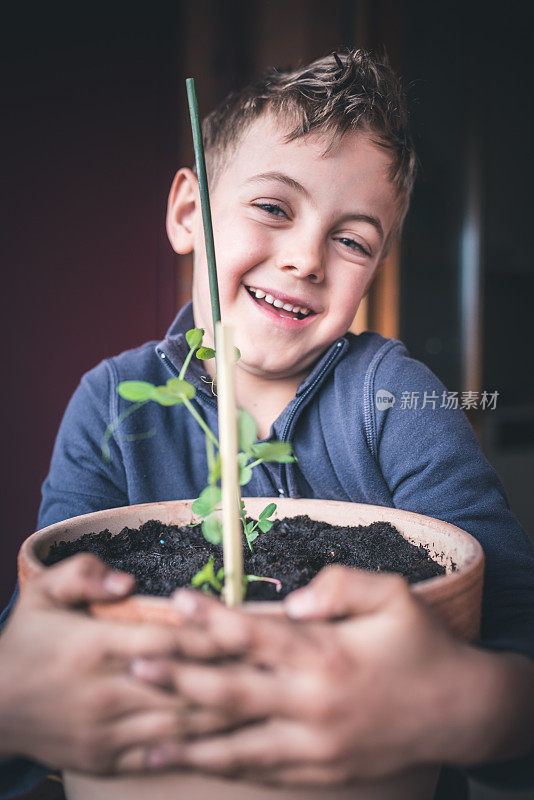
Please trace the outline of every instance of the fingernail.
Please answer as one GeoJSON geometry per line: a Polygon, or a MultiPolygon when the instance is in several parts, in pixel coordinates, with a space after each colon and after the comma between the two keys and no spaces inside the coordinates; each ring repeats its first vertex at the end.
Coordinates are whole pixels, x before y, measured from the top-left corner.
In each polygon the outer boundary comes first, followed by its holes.
{"type": "Polygon", "coordinates": [[[109,572],[104,579],[104,586],[106,590],[113,594],[122,595],[131,589],[133,584],[133,576],[120,572],[109,572]]]}
{"type": "Polygon", "coordinates": [[[284,603],[288,616],[292,618],[304,618],[316,613],[317,609],[317,601],[314,593],[311,589],[303,588],[290,594],[285,598],[284,603]]]}
{"type": "Polygon", "coordinates": [[[165,745],[161,745],[147,751],[146,758],[147,767],[153,769],[163,768],[175,764],[179,758],[179,752],[176,745],[171,748],[165,745]]]}
{"type": "Polygon", "coordinates": [[[158,664],[148,659],[140,658],[135,658],[130,662],[129,671],[131,675],[141,680],[149,681],[158,680],[161,674],[161,669],[158,664]]]}
{"type": "Polygon", "coordinates": [[[197,599],[194,592],[186,590],[177,590],[172,597],[172,601],[176,609],[185,617],[193,617],[197,611],[199,606],[197,599]]]}

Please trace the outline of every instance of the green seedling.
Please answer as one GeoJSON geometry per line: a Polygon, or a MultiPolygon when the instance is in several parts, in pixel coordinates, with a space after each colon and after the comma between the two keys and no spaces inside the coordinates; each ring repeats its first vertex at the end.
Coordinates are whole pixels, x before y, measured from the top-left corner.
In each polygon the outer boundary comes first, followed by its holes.
{"type": "MultiPolygon", "coordinates": [[[[191,586],[201,589],[203,592],[211,594],[213,589],[219,595],[223,589],[224,573],[224,567],[221,567],[215,575],[214,566],[214,557],[210,557],[209,561],[192,577],[191,586]]],[[[273,583],[276,587],[276,591],[280,592],[282,585],[278,579],[267,577],[263,577],[252,575],[243,575],[243,590],[245,594],[248,583],[261,581],[273,583]]]]}
{"type": "MultiPolygon", "coordinates": [[[[215,358],[215,350],[202,345],[204,330],[195,328],[186,332],[189,351],[177,378],[170,379],[163,385],[157,386],[145,381],[123,381],[118,386],[118,395],[134,404],[120,414],[107,428],[102,441],[102,451],[105,458],[109,458],[109,440],[124,419],[150,400],[166,407],[183,404],[204,432],[208,467],[208,484],[191,506],[193,513],[201,519],[202,532],[208,542],[217,545],[222,543],[222,526],[219,515],[221,500],[221,464],[218,440],[191,402],[196,393],[195,387],[184,377],[193,355],[202,360],[215,358]]],[[[246,411],[238,410],[238,434],[240,451],[238,455],[239,485],[244,486],[250,481],[255,467],[265,462],[291,463],[296,461],[290,442],[257,442],[257,426],[253,417],[246,411]]],[[[236,500],[247,544],[252,552],[252,544],[260,534],[268,532],[274,523],[271,518],[276,509],[276,503],[270,503],[262,510],[257,521],[247,519],[246,507],[239,491],[236,500]]],[[[222,588],[223,573],[213,574],[213,564],[208,563],[195,575],[192,582],[192,586],[209,587],[219,592],[222,588]]],[[[253,576],[246,576],[246,580],[262,580],[280,584],[276,579],[253,576]]],[[[133,435],[133,438],[146,438],[152,431],[145,434],[133,435]]],[[[239,350],[235,348],[236,361],[240,358],[239,350]]]]}

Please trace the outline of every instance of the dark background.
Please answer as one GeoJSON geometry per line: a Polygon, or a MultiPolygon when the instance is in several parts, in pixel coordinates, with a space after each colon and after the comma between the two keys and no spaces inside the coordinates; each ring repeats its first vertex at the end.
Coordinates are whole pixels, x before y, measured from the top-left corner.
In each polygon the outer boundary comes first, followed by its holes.
{"type": "Polygon", "coordinates": [[[16,552],[22,540],[34,530],[43,481],[62,412],[82,373],[104,358],[149,339],[159,339],[189,293],[190,259],[177,259],[167,242],[164,227],[166,197],[175,169],[193,161],[184,79],[194,74],[202,113],[264,67],[297,65],[343,45],[386,46],[392,63],[404,76],[409,95],[414,135],[422,166],[402,244],[400,335],[414,356],[426,362],[453,391],[465,389],[463,331],[478,303],[462,311],[462,289],[471,266],[465,244],[473,233],[479,248],[480,367],[482,388],[500,393],[497,408],[474,419],[486,453],[501,475],[517,514],[531,535],[534,531],[530,483],[534,472],[534,382],[531,310],[534,287],[533,255],[532,44],[527,4],[510,2],[494,11],[480,2],[430,3],[422,0],[301,2],[289,1],[216,3],[212,0],[189,2],[67,7],[22,7],[3,20],[2,199],[2,490],[3,510],[0,602],[6,602],[14,584],[16,552]]]}

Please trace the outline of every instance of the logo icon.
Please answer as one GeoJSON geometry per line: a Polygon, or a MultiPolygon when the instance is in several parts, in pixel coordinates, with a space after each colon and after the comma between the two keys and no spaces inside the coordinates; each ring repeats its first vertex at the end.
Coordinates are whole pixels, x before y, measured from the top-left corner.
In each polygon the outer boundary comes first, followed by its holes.
{"type": "Polygon", "coordinates": [[[383,389],[379,389],[375,394],[375,404],[378,410],[385,410],[392,407],[395,402],[395,396],[387,390],[383,389]]]}

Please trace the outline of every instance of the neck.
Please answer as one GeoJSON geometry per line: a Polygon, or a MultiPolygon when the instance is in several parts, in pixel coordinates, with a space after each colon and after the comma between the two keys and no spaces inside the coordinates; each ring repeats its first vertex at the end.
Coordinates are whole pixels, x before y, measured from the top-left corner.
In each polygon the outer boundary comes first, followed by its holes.
{"type": "MultiPolygon", "coordinates": [[[[272,425],[283,410],[295,396],[297,389],[309,372],[309,369],[288,377],[271,379],[253,374],[238,366],[235,372],[235,380],[236,402],[238,407],[247,411],[254,417],[258,426],[258,438],[263,439],[268,436],[272,425]]],[[[211,378],[215,378],[215,359],[203,362],[204,368],[211,378]]]]}

